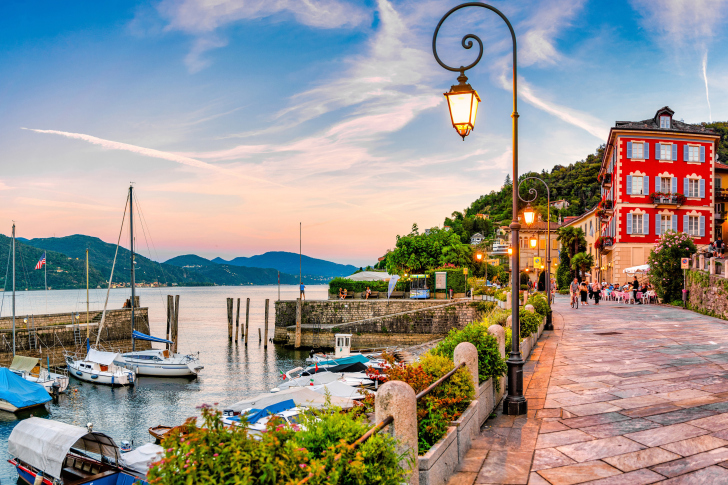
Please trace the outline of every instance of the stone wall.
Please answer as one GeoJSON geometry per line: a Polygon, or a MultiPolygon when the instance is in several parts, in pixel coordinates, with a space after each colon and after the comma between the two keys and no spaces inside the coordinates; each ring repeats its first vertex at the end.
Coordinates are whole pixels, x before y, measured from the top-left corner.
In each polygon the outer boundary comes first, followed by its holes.
{"type": "MultiPolygon", "coordinates": [[[[352,348],[364,348],[420,344],[444,336],[453,328],[462,328],[479,317],[483,303],[469,300],[455,300],[447,302],[416,301],[381,302],[321,301],[304,303],[302,310],[302,347],[333,348],[334,333],[349,333],[353,335],[352,348]]],[[[295,301],[276,301],[276,316],[274,342],[286,345],[292,345],[295,337],[295,301]]]]}
{"type": "MultiPolygon", "coordinates": [[[[46,363],[49,356],[51,365],[56,366],[65,365],[64,352],[85,352],[87,329],[85,312],[81,316],[82,323],[72,325],[72,313],[57,314],[26,316],[16,316],[16,335],[15,342],[16,354],[39,357],[46,363]],[[24,323],[24,318],[28,318],[28,324],[24,323]]],[[[99,344],[103,349],[123,352],[130,351],[132,347],[131,336],[131,309],[107,310],[106,317],[99,344]]],[[[0,321],[0,365],[7,366],[12,360],[12,317],[2,317],[0,321]]],[[[135,308],[135,329],[143,333],[149,333],[148,308],[135,308]]],[[[89,313],[90,321],[88,328],[91,344],[95,343],[102,311],[97,311],[89,313]]],[[[136,341],[136,350],[145,350],[151,348],[151,343],[146,341],[136,341]]]]}
{"type": "Polygon", "coordinates": [[[728,280],[725,275],[713,274],[697,269],[692,270],[688,270],[687,283],[687,287],[689,294],[688,307],[692,310],[708,315],[728,320],[728,280]]]}

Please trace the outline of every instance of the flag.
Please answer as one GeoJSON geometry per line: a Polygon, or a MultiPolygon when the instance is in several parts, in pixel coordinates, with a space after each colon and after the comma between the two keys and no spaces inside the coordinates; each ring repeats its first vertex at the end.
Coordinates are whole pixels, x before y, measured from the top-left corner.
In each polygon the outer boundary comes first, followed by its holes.
{"type": "Polygon", "coordinates": [[[286,375],[285,373],[281,373],[281,376],[284,381],[286,379],[286,375]]]}
{"type": "Polygon", "coordinates": [[[44,252],[42,256],[36,265],[34,269],[37,270],[42,268],[46,263],[46,253],[44,252]]]}
{"type": "Polygon", "coordinates": [[[316,361],[315,368],[315,373],[318,373],[318,364],[316,361]]]}

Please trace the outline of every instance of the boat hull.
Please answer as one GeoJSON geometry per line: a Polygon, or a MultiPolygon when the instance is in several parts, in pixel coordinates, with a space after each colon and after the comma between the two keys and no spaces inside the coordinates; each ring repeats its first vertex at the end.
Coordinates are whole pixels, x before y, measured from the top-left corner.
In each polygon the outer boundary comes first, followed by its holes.
{"type": "Polygon", "coordinates": [[[131,371],[120,374],[115,374],[104,372],[92,373],[75,368],[69,366],[69,374],[79,380],[87,382],[113,386],[123,386],[134,385],[135,381],[134,375],[131,371]]]}
{"type": "Polygon", "coordinates": [[[197,372],[192,371],[186,364],[155,364],[128,362],[115,362],[115,364],[136,371],[137,375],[143,376],[162,377],[192,377],[197,376],[197,372]]]}
{"type": "Polygon", "coordinates": [[[17,407],[7,401],[0,399],[0,410],[8,412],[15,413],[34,408],[45,406],[46,402],[23,407],[17,407]]]}
{"type": "MultiPolygon", "coordinates": [[[[148,485],[148,482],[120,471],[113,474],[96,478],[90,481],[82,482],[89,485],[128,485],[137,484],[148,485]]],[[[13,459],[8,462],[15,466],[20,480],[29,485],[35,485],[36,473],[13,459]]],[[[53,485],[53,482],[44,476],[41,483],[44,485],[53,485]]]]}

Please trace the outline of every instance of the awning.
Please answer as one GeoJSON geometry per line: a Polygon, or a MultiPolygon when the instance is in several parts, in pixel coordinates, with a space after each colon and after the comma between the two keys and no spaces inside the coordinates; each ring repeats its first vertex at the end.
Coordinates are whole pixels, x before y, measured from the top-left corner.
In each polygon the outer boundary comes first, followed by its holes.
{"type": "Polygon", "coordinates": [[[310,367],[301,373],[301,376],[308,376],[323,372],[329,372],[337,374],[341,373],[364,372],[369,368],[367,366],[359,362],[352,363],[349,363],[338,365],[327,366],[323,367],[320,364],[317,371],[315,367],[310,367]]]}
{"type": "Polygon", "coordinates": [[[121,360],[121,356],[117,353],[100,351],[94,349],[90,349],[87,354],[85,360],[90,362],[94,362],[103,365],[110,365],[116,360],[121,360]]]}
{"type": "Polygon", "coordinates": [[[172,341],[144,334],[135,330],[134,332],[133,330],[133,338],[137,340],[142,340],[155,342],[162,343],[166,343],[173,344],[173,342],[172,341]]]}
{"type": "Polygon", "coordinates": [[[32,417],[18,423],[13,430],[8,441],[8,453],[13,456],[56,478],[60,478],[63,464],[67,454],[72,447],[83,451],[100,454],[118,461],[119,455],[118,448],[111,438],[102,433],[90,432],[84,428],[46,419],[32,417]]]}
{"type": "Polygon", "coordinates": [[[632,274],[644,274],[648,272],[650,268],[648,264],[643,264],[645,265],[641,265],[628,268],[623,271],[623,273],[632,274]]]}
{"type": "Polygon", "coordinates": [[[39,362],[38,358],[16,355],[13,360],[9,368],[16,371],[29,373],[37,366],[39,362]]]}

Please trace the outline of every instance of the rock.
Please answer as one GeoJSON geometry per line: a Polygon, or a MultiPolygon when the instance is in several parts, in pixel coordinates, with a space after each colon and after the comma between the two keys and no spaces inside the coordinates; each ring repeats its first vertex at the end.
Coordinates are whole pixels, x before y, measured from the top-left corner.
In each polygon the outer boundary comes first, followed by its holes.
{"type": "Polygon", "coordinates": [[[535,309],[533,305],[529,304],[528,303],[525,307],[525,311],[526,310],[532,313],[535,313],[535,309]]]}

